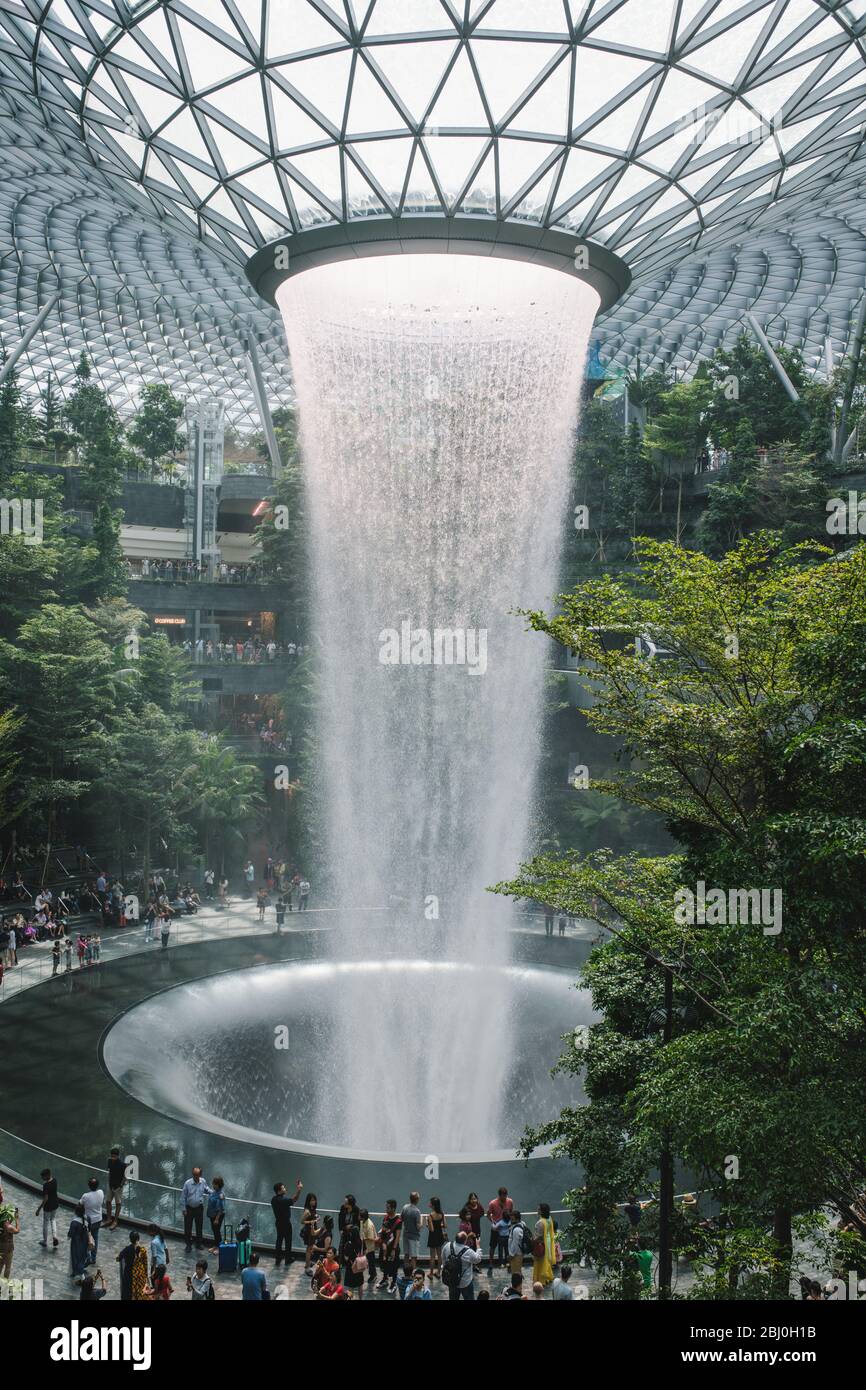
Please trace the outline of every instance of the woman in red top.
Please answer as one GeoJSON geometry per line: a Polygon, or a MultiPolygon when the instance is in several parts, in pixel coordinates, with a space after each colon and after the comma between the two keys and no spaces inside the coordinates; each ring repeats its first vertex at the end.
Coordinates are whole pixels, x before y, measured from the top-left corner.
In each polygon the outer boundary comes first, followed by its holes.
{"type": "Polygon", "coordinates": [[[172,1297],[173,1287],[167,1273],[165,1265],[158,1265],[152,1275],[152,1297],[154,1301],[167,1301],[172,1297]]]}
{"type": "Polygon", "coordinates": [[[320,1288],[317,1294],[317,1299],[333,1301],[343,1298],[345,1294],[344,1286],[335,1280],[330,1280],[320,1288]]]}

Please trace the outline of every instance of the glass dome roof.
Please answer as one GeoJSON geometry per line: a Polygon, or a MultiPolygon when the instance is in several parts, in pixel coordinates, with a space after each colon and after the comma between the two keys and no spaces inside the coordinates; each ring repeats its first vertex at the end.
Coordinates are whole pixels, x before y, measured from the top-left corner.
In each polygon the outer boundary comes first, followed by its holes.
{"type": "MultiPolygon", "coordinates": [[[[153,310],[141,277],[180,276],[178,246],[195,261],[201,313],[223,319],[213,370],[231,375],[233,322],[239,315],[262,342],[280,330],[244,287],[237,270],[262,244],[313,225],[418,213],[521,220],[569,231],[607,247],[630,265],[634,287],[601,326],[609,353],[624,361],[639,349],[688,365],[722,338],[748,307],[779,319],[777,335],[818,357],[824,332],[847,333],[847,314],[864,281],[859,208],[866,106],[866,0],[342,0],[5,0],[0,7],[0,126],[15,152],[2,195],[25,205],[35,170],[44,173],[56,230],[47,231],[48,208],[31,199],[29,256],[12,228],[18,262],[41,268],[46,284],[71,263],[98,296],[131,278],[140,320],[153,310]],[[101,189],[94,217],[57,219],[59,173],[83,189],[101,189]],[[205,302],[210,288],[231,282],[222,310],[205,302]],[[122,250],[108,231],[119,219],[130,231],[122,250]],[[144,270],[135,228],[150,246],[144,270]],[[155,239],[176,251],[155,253],[155,239]]],[[[181,375],[190,369],[189,348],[163,312],[162,334],[181,375]]],[[[268,367],[277,396],[288,387],[275,357],[268,367]]],[[[135,328],[116,330],[130,344],[135,328]]]]}

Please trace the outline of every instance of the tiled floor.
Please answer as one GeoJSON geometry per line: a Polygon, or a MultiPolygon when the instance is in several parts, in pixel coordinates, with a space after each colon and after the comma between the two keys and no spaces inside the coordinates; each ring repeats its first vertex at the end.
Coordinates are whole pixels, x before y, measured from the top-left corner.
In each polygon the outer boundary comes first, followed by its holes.
{"type": "MultiPolygon", "coordinates": [[[[263,924],[259,922],[254,902],[238,898],[224,912],[205,905],[196,915],[178,918],[173,922],[169,949],[199,942],[203,944],[229,937],[252,936],[276,929],[273,910],[269,908],[263,924]]],[[[0,1002],[52,977],[52,946],[49,941],[25,947],[19,953],[19,966],[6,969],[0,985],[0,1002]]],[[[110,961],[139,951],[161,949],[158,941],[147,944],[142,925],[102,932],[101,959],[110,961]]],[[[286,929],[288,933],[303,926],[304,931],[329,930],[335,926],[338,914],[335,909],[321,907],[286,916],[286,929]]],[[[592,941],[598,930],[595,924],[580,920],[568,928],[566,940],[592,941]]],[[[521,914],[517,930],[544,936],[543,916],[534,914],[521,914]]],[[[74,973],[79,968],[76,958],[72,968],[74,973]]],[[[560,937],[555,933],[553,941],[558,942],[560,937]]]]}

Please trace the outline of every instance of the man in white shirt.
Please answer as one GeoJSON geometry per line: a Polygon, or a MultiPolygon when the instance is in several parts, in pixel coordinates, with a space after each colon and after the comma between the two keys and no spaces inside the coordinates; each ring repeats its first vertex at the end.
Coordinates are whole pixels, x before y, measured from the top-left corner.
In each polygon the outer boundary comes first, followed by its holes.
{"type": "Polygon", "coordinates": [[[572,1273],[572,1269],[570,1265],[562,1265],[560,1276],[554,1279],[552,1290],[552,1301],[574,1301],[574,1293],[568,1282],[572,1273]]]}
{"type": "Polygon", "coordinates": [[[483,1263],[483,1252],[472,1248],[466,1244],[466,1233],[461,1231],[454,1240],[448,1242],[443,1246],[441,1254],[442,1269],[444,1270],[452,1253],[460,1260],[460,1274],[458,1283],[449,1287],[449,1301],[457,1301],[461,1299],[468,1301],[475,1301],[474,1279],[474,1266],[483,1263]]]}
{"type": "Polygon", "coordinates": [[[104,1202],[104,1190],[100,1188],[98,1179],[94,1176],[88,1181],[88,1189],[82,1196],[80,1201],[84,1209],[85,1220],[93,1238],[93,1247],[89,1250],[87,1263],[96,1264],[97,1260],[98,1240],[103,1216],[104,1202]]]}

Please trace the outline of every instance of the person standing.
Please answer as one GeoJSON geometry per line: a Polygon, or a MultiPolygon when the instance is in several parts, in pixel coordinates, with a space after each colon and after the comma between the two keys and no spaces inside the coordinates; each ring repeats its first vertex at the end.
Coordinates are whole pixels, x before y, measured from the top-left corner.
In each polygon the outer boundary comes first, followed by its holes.
{"type": "Polygon", "coordinates": [[[170,1262],[169,1250],[163,1233],[157,1224],[151,1224],[149,1228],[150,1242],[149,1241],[151,1277],[159,1266],[167,1268],[170,1262]]]}
{"type": "Polygon", "coordinates": [[[83,1207],[92,1240],[89,1244],[89,1252],[88,1263],[95,1264],[97,1257],[99,1234],[102,1223],[105,1199],[103,1190],[99,1185],[98,1179],[94,1176],[89,1179],[87,1191],[82,1195],[80,1202],[83,1207]]]}
{"type": "Polygon", "coordinates": [[[186,1253],[191,1253],[192,1249],[193,1229],[195,1232],[195,1243],[198,1250],[202,1249],[203,1220],[205,1199],[213,1190],[202,1178],[202,1171],[200,1167],[193,1167],[192,1176],[186,1180],[182,1189],[181,1198],[186,1247],[186,1253]]]}
{"type": "Polygon", "coordinates": [[[249,898],[252,893],[255,875],[255,870],[251,860],[248,860],[244,866],[243,872],[245,883],[245,897],[249,898]]]}
{"type": "Polygon", "coordinates": [[[61,962],[61,953],[62,949],[60,941],[58,937],[54,942],[52,948],[52,977],[59,973],[61,962]]]}
{"type": "Polygon", "coordinates": [[[355,1292],[359,1301],[363,1299],[364,1278],[368,1268],[363,1239],[358,1224],[351,1223],[344,1228],[340,1254],[344,1265],[343,1283],[344,1287],[355,1292]]]}
{"type": "Polygon", "coordinates": [[[419,1206],[420,1200],[420,1194],[414,1190],[409,1197],[409,1201],[403,1208],[401,1214],[403,1252],[404,1264],[408,1265],[411,1273],[414,1269],[419,1257],[422,1216],[419,1206]]]}
{"type": "Polygon", "coordinates": [[[107,1168],[108,1186],[108,1196],[107,1209],[108,1219],[107,1230],[116,1230],[121,1213],[124,1187],[126,1180],[126,1160],[121,1157],[119,1148],[113,1147],[110,1152],[107,1168]]]}
{"type": "Polygon", "coordinates": [[[387,1288],[389,1293],[396,1293],[396,1281],[399,1260],[400,1232],[402,1224],[401,1218],[397,1213],[396,1199],[388,1199],[382,1225],[379,1234],[379,1243],[381,1255],[381,1270],[382,1276],[378,1288],[382,1289],[387,1288]]]}
{"type": "Polygon", "coordinates": [[[209,901],[213,899],[215,879],[215,871],[212,869],[206,869],[204,876],[204,887],[205,899],[209,901]]]}
{"type": "Polygon", "coordinates": [[[511,1214],[511,1226],[508,1238],[508,1245],[509,1267],[512,1275],[521,1274],[522,1270],[524,1255],[531,1252],[532,1240],[528,1228],[522,1218],[522,1213],[514,1207],[511,1214]]]}
{"type": "Polygon", "coordinates": [[[430,1279],[441,1276],[441,1253],[447,1233],[447,1223],[446,1218],[442,1211],[441,1200],[438,1196],[430,1197],[429,1204],[430,1211],[425,1220],[428,1230],[428,1251],[430,1263],[430,1279]]]}
{"type": "Polygon", "coordinates": [[[552,938],[553,934],[554,918],[555,913],[553,908],[546,904],[544,910],[545,936],[552,938]]]}
{"type": "Polygon", "coordinates": [[[299,898],[299,912],[306,911],[311,889],[309,881],[304,878],[302,878],[298,886],[299,898]]]}
{"type": "Polygon", "coordinates": [[[442,1250],[443,1281],[449,1292],[449,1301],[475,1301],[474,1281],[474,1266],[483,1263],[483,1250],[473,1250],[468,1243],[466,1232],[460,1231],[453,1240],[446,1243],[442,1250]]]}
{"type": "Polygon", "coordinates": [[[308,1274],[311,1261],[314,1243],[314,1235],[318,1225],[318,1218],[317,1197],[315,1193],[308,1193],[302,1216],[301,1229],[301,1239],[306,1250],[304,1274],[308,1274]]]}
{"type": "Polygon", "coordinates": [[[171,911],[166,907],[160,914],[160,926],[161,950],[167,950],[169,944],[171,927],[171,911]]]}
{"type": "MultiPolygon", "coordinates": [[[[139,1233],[133,1230],[130,1234],[128,1244],[122,1248],[115,1258],[120,1267],[120,1301],[133,1301],[133,1275],[136,1259],[139,1252],[139,1233]]],[[[144,1280],[147,1281],[147,1259],[144,1255],[144,1280]]]]}
{"type": "Polygon", "coordinates": [[[9,1202],[5,1202],[2,1187],[0,1187],[0,1278],[10,1279],[11,1275],[14,1252],[14,1238],[20,1231],[19,1209],[9,1202]]]}
{"type": "Polygon", "coordinates": [[[276,925],[276,930],[278,934],[281,932],[285,922],[286,910],[286,904],[284,896],[280,894],[275,905],[276,925]]]}
{"type": "Polygon", "coordinates": [[[79,1203],[74,1210],[67,1233],[70,1253],[70,1273],[72,1278],[80,1282],[87,1268],[90,1237],[83,1205],[79,1203]]]}
{"type": "Polygon", "coordinates": [[[285,1183],[279,1182],[274,1185],[274,1195],[271,1200],[271,1204],[274,1216],[276,1234],[275,1247],[275,1268],[279,1268],[284,1260],[287,1269],[290,1263],[293,1236],[292,1217],[293,1204],[298,1200],[303,1187],[301,1179],[297,1177],[295,1192],[289,1197],[285,1183]]]}
{"type": "Polygon", "coordinates": [[[57,1213],[59,1206],[59,1202],[57,1180],[53,1177],[50,1169],[46,1168],[41,1172],[42,1182],[42,1200],[36,1211],[37,1215],[42,1214],[42,1237],[40,1245],[47,1249],[50,1234],[52,1241],[52,1247],[57,1248],[59,1244],[57,1233],[57,1213]]]}
{"type": "Polygon", "coordinates": [[[226,1210],[226,1201],[224,1189],[224,1179],[220,1176],[213,1176],[212,1181],[212,1190],[207,1199],[207,1214],[211,1226],[214,1245],[210,1253],[218,1256],[226,1210]]]}
{"type": "Polygon", "coordinates": [[[556,1261],[555,1248],[555,1228],[548,1203],[540,1203],[538,1209],[538,1219],[535,1229],[535,1240],[533,1248],[533,1283],[540,1283],[543,1287],[552,1282],[554,1275],[554,1266],[556,1261]]]}
{"type": "Polygon", "coordinates": [[[492,1274],[495,1254],[500,1268],[503,1264],[504,1246],[507,1246],[507,1240],[503,1242],[503,1231],[499,1228],[504,1216],[508,1219],[509,1228],[510,1220],[513,1209],[513,1200],[509,1197],[507,1188],[500,1186],[496,1197],[489,1202],[486,1214],[490,1224],[488,1268],[488,1275],[492,1274]]]}
{"type": "Polygon", "coordinates": [[[362,1208],[359,1213],[360,1222],[359,1229],[366,1257],[368,1270],[368,1285],[374,1285],[376,1276],[376,1253],[377,1235],[375,1226],[370,1216],[368,1209],[362,1208]]]}
{"type": "Polygon", "coordinates": [[[553,1280],[552,1297],[553,1301],[574,1301],[574,1292],[568,1282],[572,1273],[572,1266],[564,1264],[561,1269],[560,1276],[553,1280]]]}

